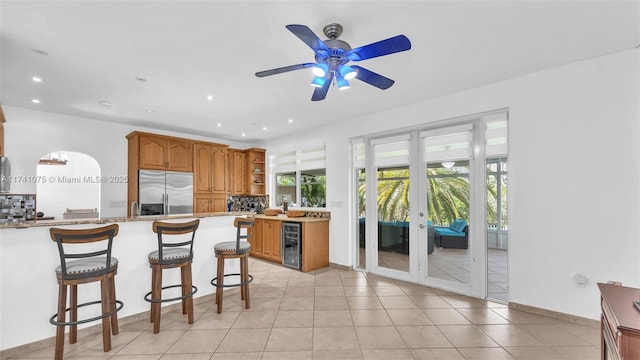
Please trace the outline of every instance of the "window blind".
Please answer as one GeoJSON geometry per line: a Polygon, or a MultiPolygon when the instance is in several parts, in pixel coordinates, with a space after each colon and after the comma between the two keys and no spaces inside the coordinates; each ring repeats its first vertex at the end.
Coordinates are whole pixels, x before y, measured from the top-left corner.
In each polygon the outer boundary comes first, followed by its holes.
{"type": "Polygon", "coordinates": [[[301,170],[309,170],[325,168],[326,166],[326,145],[322,145],[316,147],[300,150],[285,152],[270,156],[271,172],[274,173],[287,172],[301,170]]]}
{"type": "Polygon", "coordinates": [[[410,158],[410,139],[409,134],[392,137],[373,140],[372,142],[374,150],[374,162],[376,166],[392,166],[409,164],[410,158]]]}
{"type": "Polygon", "coordinates": [[[366,155],[365,152],[365,144],[364,139],[356,139],[352,141],[352,153],[353,167],[357,169],[360,168],[365,168],[366,155]]]}
{"type": "Polygon", "coordinates": [[[493,114],[486,116],[483,119],[486,127],[485,134],[486,141],[485,148],[485,155],[488,156],[506,155],[508,150],[507,145],[507,128],[508,112],[500,112],[502,113],[493,114]]]}
{"type": "Polygon", "coordinates": [[[426,131],[421,133],[425,161],[429,162],[436,161],[472,159],[472,127],[470,124],[460,126],[450,127],[441,131],[426,131]]]}

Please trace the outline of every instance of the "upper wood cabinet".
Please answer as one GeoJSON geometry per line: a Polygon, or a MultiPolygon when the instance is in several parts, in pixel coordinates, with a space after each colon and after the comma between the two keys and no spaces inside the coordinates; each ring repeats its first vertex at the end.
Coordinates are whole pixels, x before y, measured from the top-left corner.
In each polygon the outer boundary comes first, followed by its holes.
{"type": "Polygon", "coordinates": [[[266,174],[265,161],[266,153],[265,149],[252,148],[245,150],[246,158],[246,192],[251,195],[266,195],[266,174]]]}
{"type": "Polygon", "coordinates": [[[222,212],[227,210],[227,145],[195,142],[193,146],[194,184],[194,213],[222,212]]]}
{"type": "Polygon", "coordinates": [[[194,192],[199,193],[227,193],[226,175],[227,169],[227,145],[199,143],[194,143],[193,149],[194,179],[194,192]]]}
{"type": "Polygon", "coordinates": [[[229,149],[229,165],[230,183],[230,187],[229,191],[231,194],[238,195],[247,194],[246,185],[246,155],[244,151],[235,149],[229,149]]]}
{"type": "Polygon", "coordinates": [[[189,172],[193,171],[192,157],[193,155],[192,142],[188,140],[164,136],[135,132],[128,135],[130,143],[130,151],[132,150],[131,141],[138,143],[139,169],[179,171],[189,172]]]}

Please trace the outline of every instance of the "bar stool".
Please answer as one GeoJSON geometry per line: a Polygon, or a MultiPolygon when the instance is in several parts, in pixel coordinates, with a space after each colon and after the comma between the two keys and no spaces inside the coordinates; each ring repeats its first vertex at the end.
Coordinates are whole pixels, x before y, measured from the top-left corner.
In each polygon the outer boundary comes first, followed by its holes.
{"type": "Polygon", "coordinates": [[[154,333],[160,333],[161,303],[182,300],[182,313],[187,315],[189,325],[194,322],[193,303],[193,295],[198,291],[197,287],[192,285],[192,271],[191,266],[193,258],[193,244],[196,231],[199,225],[199,219],[191,221],[180,223],[172,223],[157,221],[153,222],[152,228],[158,239],[158,250],[149,253],[148,258],[149,264],[152,270],[152,290],[144,296],[145,300],[151,303],[151,312],[150,321],[154,323],[154,333]],[[162,287],[162,270],[180,267],[181,275],[181,284],[162,287]],[[182,296],[162,300],[162,290],[180,287],[182,296]],[[170,235],[175,237],[169,237],[164,235],[170,235]]]}
{"type": "Polygon", "coordinates": [[[58,299],[58,312],[50,318],[50,323],[57,326],[55,345],[55,360],[63,359],[65,326],[69,326],[69,344],[77,343],[77,325],[102,319],[103,349],[105,353],[111,350],[111,339],[110,334],[117,335],[119,331],[118,326],[117,312],[123,308],[123,301],[116,300],[115,289],[115,276],[117,272],[118,262],[117,258],[111,256],[113,238],[118,234],[119,227],[116,223],[108,226],[89,229],[70,229],[50,228],[51,239],[57,243],[60,257],[60,265],[55,270],[59,286],[58,299]],[[101,296],[100,300],[78,304],[77,285],[100,281],[101,296]],[[83,320],[78,320],[78,307],[101,304],[101,315],[83,320]],[[69,308],[67,308],[67,289],[70,285],[70,291],[69,308]],[[66,312],[70,312],[70,320],[65,322],[66,312]],[[99,245],[92,244],[108,240],[98,249],[99,245]]]}
{"type": "Polygon", "coordinates": [[[223,294],[224,287],[232,287],[241,286],[241,299],[245,301],[245,308],[250,309],[249,290],[249,283],[253,280],[253,276],[248,274],[248,258],[251,246],[248,241],[251,235],[250,230],[254,223],[254,218],[239,218],[234,219],[234,225],[237,229],[236,241],[221,242],[214,246],[215,257],[217,258],[217,276],[211,280],[211,284],[216,287],[216,295],[217,313],[221,314],[222,310],[223,294]],[[226,259],[240,258],[240,273],[225,274],[224,269],[224,263],[226,259]],[[228,276],[239,276],[241,282],[232,284],[224,285],[224,278],[228,276]],[[242,235],[242,229],[246,232],[242,235]]]}

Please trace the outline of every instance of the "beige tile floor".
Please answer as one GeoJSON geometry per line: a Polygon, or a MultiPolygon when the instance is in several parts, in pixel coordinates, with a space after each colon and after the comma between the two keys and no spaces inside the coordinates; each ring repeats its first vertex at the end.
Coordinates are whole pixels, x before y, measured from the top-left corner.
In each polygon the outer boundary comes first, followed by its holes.
{"type": "MultiPolygon", "coordinates": [[[[510,309],[503,305],[359,272],[327,268],[310,273],[304,273],[257,260],[251,259],[249,268],[255,279],[251,286],[251,310],[244,309],[238,292],[225,294],[223,314],[217,314],[212,295],[197,300],[195,322],[190,326],[179,310],[163,313],[160,334],[153,334],[151,323],[146,320],[122,325],[119,334],[112,337],[113,347],[109,353],[102,352],[101,334],[81,336],[76,344],[65,344],[65,359],[88,360],[115,359],[147,360],[285,359],[439,359],[443,360],[482,359],[581,359],[599,359],[599,328],[574,324],[510,309]]],[[[25,355],[13,359],[52,359],[53,347],[25,355]]]]}

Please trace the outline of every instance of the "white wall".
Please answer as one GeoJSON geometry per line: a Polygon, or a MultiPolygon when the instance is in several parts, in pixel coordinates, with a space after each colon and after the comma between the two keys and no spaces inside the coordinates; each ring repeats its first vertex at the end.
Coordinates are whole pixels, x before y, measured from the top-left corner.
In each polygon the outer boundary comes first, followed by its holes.
{"type": "MultiPolygon", "coordinates": [[[[594,319],[599,319],[599,294],[596,283],[617,280],[629,286],[640,286],[640,212],[639,208],[640,182],[638,49],[623,52],[566,65],[412,105],[305,132],[305,142],[327,142],[327,210],[332,211],[330,249],[330,262],[351,266],[352,247],[349,238],[349,137],[413,126],[500,108],[510,108],[509,139],[509,273],[510,301],[594,319]],[[577,288],[571,278],[577,273],[585,274],[589,281],[585,288],[577,288]],[[343,201],[344,207],[331,207],[332,201],[343,201]]],[[[297,147],[300,135],[282,138],[266,143],[267,150],[275,153],[297,147]]]]}

